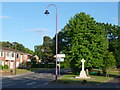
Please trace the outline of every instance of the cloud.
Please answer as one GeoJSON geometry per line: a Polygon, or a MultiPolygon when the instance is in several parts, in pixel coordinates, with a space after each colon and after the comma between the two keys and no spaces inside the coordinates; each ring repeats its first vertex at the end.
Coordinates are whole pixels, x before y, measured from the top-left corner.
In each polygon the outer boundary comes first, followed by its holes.
{"type": "Polygon", "coordinates": [[[50,31],[47,29],[42,28],[39,28],[30,30],[26,31],[28,32],[33,32],[37,33],[41,35],[45,35],[50,31]]]}
{"type": "Polygon", "coordinates": [[[50,31],[48,29],[38,28],[37,29],[33,29],[28,31],[35,32],[43,32],[50,31]]]}
{"type": "Polygon", "coordinates": [[[0,16],[0,19],[8,19],[12,17],[9,16],[0,16]]]}

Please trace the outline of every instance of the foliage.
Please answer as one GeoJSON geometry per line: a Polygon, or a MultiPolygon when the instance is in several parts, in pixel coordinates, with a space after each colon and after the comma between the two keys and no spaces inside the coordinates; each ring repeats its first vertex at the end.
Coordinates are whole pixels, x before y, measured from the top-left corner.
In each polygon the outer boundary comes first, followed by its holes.
{"type": "Polygon", "coordinates": [[[4,69],[8,69],[10,67],[8,65],[4,65],[3,67],[4,69]]]}
{"type": "Polygon", "coordinates": [[[113,61],[111,62],[114,62],[114,58],[111,53],[109,53],[108,49],[108,45],[107,34],[104,28],[99,24],[95,21],[93,17],[90,17],[90,15],[86,15],[85,13],[79,13],[81,14],[77,14],[72,18],[69,21],[59,33],[59,52],[65,53],[66,55],[66,60],[65,60],[68,64],[72,68],[73,72],[79,72],[79,71],[81,67],[81,61],[80,61],[83,57],[86,60],[85,65],[86,68],[97,67],[102,67],[107,65],[105,64],[104,63],[106,55],[108,55],[109,59],[106,60],[110,60],[110,57],[112,57],[113,61]]]}
{"type": "Polygon", "coordinates": [[[84,80],[80,83],[85,84],[87,83],[87,80],[84,80]]]}
{"type": "Polygon", "coordinates": [[[43,55],[42,48],[43,48],[42,45],[36,45],[35,47],[34,45],[35,55],[37,55],[41,61],[42,57],[43,59],[43,55]]]}
{"type": "Polygon", "coordinates": [[[112,52],[116,61],[116,66],[119,67],[120,67],[120,54],[119,56],[120,50],[120,27],[119,26],[106,23],[107,24],[102,24],[102,27],[103,25],[107,33],[107,35],[109,42],[109,51],[112,52]]]}
{"type": "Polygon", "coordinates": [[[53,40],[48,36],[44,36],[43,39],[43,44],[41,45],[36,45],[35,48],[35,54],[38,55],[39,58],[42,59],[42,60],[44,63],[53,62],[54,58],[53,60],[54,57],[52,56],[54,56],[53,51],[53,40]]]}
{"type": "Polygon", "coordinates": [[[0,66],[0,70],[3,70],[3,66],[1,64],[0,66]]]}
{"type": "Polygon", "coordinates": [[[103,61],[104,67],[108,68],[111,67],[115,66],[116,62],[112,52],[110,52],[106,53],[106,54],[103,61]]]}
{"type": "Polygon", "coordinates": [[[22,52],[29,53],[29,54],[33,54],[35,53],[31,50],[27,48],[26,48],[21,44],[17,42],[11,42],[13,43],[6,41],[8,42],[0,42],[0,45],[1,43],[2,47],[6,47],[18,50],[22,52]]]}
{"type": "Polygon", "coordinates": [[[32,68],[36,68],[37,61],[35,57],[34,56],[31,60],[31,66],[32,68]]]}
{"type": "Polygon", "coordinates": [[[21,69],[27,68],[31,68],[31,62],[27,62],[23,61],[19,66],[18,68],[21,69]]]}

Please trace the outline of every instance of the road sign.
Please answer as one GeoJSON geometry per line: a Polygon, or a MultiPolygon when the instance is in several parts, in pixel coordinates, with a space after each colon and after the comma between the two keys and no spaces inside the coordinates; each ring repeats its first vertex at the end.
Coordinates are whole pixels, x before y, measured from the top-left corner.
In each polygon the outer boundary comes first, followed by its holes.
{"type": "Polygon", "coordinates": [[[63,62],[64,60],[64,58],[58,58],[57,61],[59,62],[63,62]]]}
{"type": "MultiPolygon", "coordinates": [[[[58,59],[59,58],[64,58],[65,56],[65,54],[57,54],[58,59]]],[[[54,56],[55,58],[56,56],[56,55],[54,56]]]]}

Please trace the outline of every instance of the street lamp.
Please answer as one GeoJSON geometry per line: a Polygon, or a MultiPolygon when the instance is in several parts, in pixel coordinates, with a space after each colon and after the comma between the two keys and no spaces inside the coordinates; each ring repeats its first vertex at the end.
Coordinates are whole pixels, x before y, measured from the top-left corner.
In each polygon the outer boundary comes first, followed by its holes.
{"type": "Polygon", "coordinates": [[[58,17],[57,10],[57,6],[53,4],[49,4],[51,5],[48,5],[46,10],[44,14],[49,14],[48,10],[47,10],[49,6],[55,6],[56,8],[56,75],[55,80],[57,80],[58,76],[57,64],[57,60],[58,56],[57,58],[58,46],[58,29],[57,31],[58,25],[57,27],[58,23],[58,17]]]}

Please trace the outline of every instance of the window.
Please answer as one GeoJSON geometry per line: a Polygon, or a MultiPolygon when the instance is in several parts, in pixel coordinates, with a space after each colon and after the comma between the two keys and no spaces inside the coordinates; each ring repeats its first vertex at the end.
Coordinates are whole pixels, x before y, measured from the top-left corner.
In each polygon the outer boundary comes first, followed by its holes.
{"type": "Polygon", "coordinates": [[[0,57],[4,57],[4,52],[0,52],[0,57]]]}
{"type": "Polygon", "coordinates": [[[4,61],[0,60],[0,65],[4,66],[4,61]]]}
{"type": "Polygon", "coordinates": [[[12,53],[12,57],[14,57],[14,53],[12,53]]]}
{"type": "Polygon", "coordinates": [[[24,59],[27,59],[27,55],[24,55],[24,59]]]}
{"type": "Polygon", "coordinates": [[[19,58],[19,54],[17,54],[17,58],[19,58]]]}
{"type": "Polygon", "coordinates": [[[10,55],[10,52],[6,52],[6,54],[9,58],[10,55]]]}

